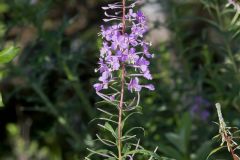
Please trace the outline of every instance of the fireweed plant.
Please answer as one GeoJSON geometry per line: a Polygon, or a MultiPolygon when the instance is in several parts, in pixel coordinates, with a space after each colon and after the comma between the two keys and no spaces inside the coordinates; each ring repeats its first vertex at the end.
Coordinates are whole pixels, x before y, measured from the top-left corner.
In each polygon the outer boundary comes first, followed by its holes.
{"type": "MultiPolygon", "coordinates": [[[[219,133],[214,137],[212,138],[215,139],[222,141],[221,142],[220,146],[216,148],[209,154],[208,158],[217,152],[225,148],[227,148],[227,149],[230,154],[231,159],[235,160],[239,160],[240,159],[238,153],[239,155],[240,146],[238,142],[240,137],[239,136],[240,130],[236,127],[229,127],[224,120],[221,109],[221,105],[218,103],[217,102],[216,106],[219,122],[220,123],[216,123],[219,127],[219,133]]],[[[236,12],[234,17],[233,18],[229,27],[228,27],[230,32],[231,31],[234,33],[233,36],[231,36],[232,39],[236,38],[239,34],[240,33],[239,26],[240,5],[240,1],[238,0],[228,0],[226,7],[231,7],[232,5],[234,9],[233,12],[236,12]]],[[[235,62],[231,52],[230,49],[229,50],[231,54],[230,55],[233,66],[235,73],[235,74],[239,74],[238,68],[236,63],[235,62]]],[[[229,43],[225,43],[229,46],[230,41],[229,43]]],[[[221,19],[221,17],[218,18],[221,19]]]]}
{"type": "Polygon", "coordinates": [[[219,126],[219,134],[212,138],[215,139],[220,139],[221,141],[221,143],[219,147],[215,149],[209,154],[208,158],[213,154],[219,151],[224,148],[227,148],[228,152],[230,153],[233,160],[238,160],[240,159],[238,155],[237,156],[236,151],[240,149],[240,147],[236,141],[238,138],[239,140],[239,130],[235,127],[228,127],[225,122],[221,111],[221,105],[218,103],[216,103],[216,107],[219,120],[219,123],[215,123],[219,126]]]}
{"type": "Polygon", "coordinates": [[[99,66],[96,70],[96,72],[100,73],[99,82],[93,85],[97,93],[104,101],[116,107],[118,113],[116,115],[111,111],[100,108],[97,109],[105,114],[105,118],[99,118],[99,120],[103,121],[103,124],[100,123],[97,125],[105,131],[110,133],[111,137],[104,138],[97,134],[97,140],[101,141],[106,147],[106,149],[96,150],[87,149],[91,152],[85,159],[89,159],[96,156],[102,159],[121,160],[131,160],[136,159],[137,156],[142,155],[141,157],[147,157],[151,160],[160,158],[156,153],[157,147],[154,152],[145,150],[140,144],[140,140],[133,134],[135,129],[143,129],[140,127],[135,127],[125,131],[124,127],[126,120],[138,111],[134,111],[139,107],[140,93],[142,89],[154,90],[154,86],[149,83],[145,84],[141,81],[144,79],[149,80],[153,79],[148,68],[150,64],[149,59],[153,58],[153,54],[149,53],[149,47],[152,43],[147,42],[142,38],[147,29],[147,23],[144,14],[140,11],[135,12],[134,8],[139,1],[133,1],[127,4],[126,0],[121,1],[101,8],[104,10],[106,17],[105,22],[109,23],[109,26],[101,26],[101,30],[100,35],[102,39],[102,46],[100,50],[99,66]]]}

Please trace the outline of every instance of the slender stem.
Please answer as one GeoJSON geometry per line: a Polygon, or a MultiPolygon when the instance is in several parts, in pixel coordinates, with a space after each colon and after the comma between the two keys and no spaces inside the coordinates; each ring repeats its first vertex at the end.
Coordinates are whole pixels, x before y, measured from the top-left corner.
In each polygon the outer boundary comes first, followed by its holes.
{"type": "Polygon", "coordinates": [[[122,29],[122,34],[126,33],[125,32],[126,26],[125,14],[126,16],[126,0],[122,0],[122,7],[123,5],[122,12],[123,12],[122,19],[123,28],[122,29]]]}
{"type": "MultiPolygon", "coordinates": [[[[118,160],[122,160],[122,130],[123,129],[122,124],[123,105],[124,93],[125,76],[125,66],[123,62],[122,66],[121,81],[121,87],[120,100],[118,110],[119,114],[118,115],[118,160]]],[[[126,4],[126,0],[122,0],[122,7],[123,5],[122,10],[123,13],[122,18],[122,22],[123,26],[122,29],[122,34],[126,33],[125,32],[126,26],[125,16],[126,12],[126,7],[125,9],[126,4]]]]}
{"type": "Polygon", "coordinates": [[[123,105],[124,91],[125,75],[125,67],[126,66],[122,65],[122,69],[121,82],[121,93],[119,106],[118,111],[119,109],[118,122],[118,156],[119,158],[117,159],[122,160],[122,152],[121,154],[122,146],[122,121],[123,105]]]}
{"type": "Polygon", "coordinates": [[[224,134],[225,140],[226,138],[227,145],[229,148],[231,154],[233,158],[233,160],[238,160],[238,158],[235,153],[232,145],[233,145],[232,140],[231,142],[231,137],[226,134],[224,134]]]}

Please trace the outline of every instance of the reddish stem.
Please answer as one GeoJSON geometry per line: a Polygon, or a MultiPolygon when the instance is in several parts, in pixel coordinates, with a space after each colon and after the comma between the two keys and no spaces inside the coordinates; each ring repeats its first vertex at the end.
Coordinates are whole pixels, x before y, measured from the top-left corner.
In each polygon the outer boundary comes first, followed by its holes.
{"type": "Polygon", "coordinates": [[[122,139],[121,141],[122,135],[122,119],[123,105],[124,91],[125,75],[125,67],[123,63],[122,65],[122,69],[121,84],[121,94],[119,106],[118,111],[119,109],[118,122],[118,154],[119,158],[117,159],[122,160],[122,156],[121,152],[122,148],[122,139]]]}
{"type": "MultiPolygon", "coordinates": [[[[122,160],[122,152],[121,154],[122,150],[122,120],[123,108],[124,92],[125,76],[125,66],[123,62],[122,66],[121,81],[121,92],[119,105],[118,109],[119,113],[118,118],[118,160],[122,160]]],[[[124,35],[126,27],[125,14],[126,16],[126,10],[125,5],[126,7],[126,1],[124,0],[122,0],[122,13],[123,11],[122,20],[122,26],[123,24],[122,30],[122,34],[124,35]]]]}
{"type": "Polygon", "coordinates": [[[232,146],[233,142],[232,144],[232,138],[226,134],[224,134],[224,138],[225,138],[227,143],[227,147],[229,147],[230,152],[233,158],[233,160],[239,160],[234,151],[234,150],[232,146]]]}

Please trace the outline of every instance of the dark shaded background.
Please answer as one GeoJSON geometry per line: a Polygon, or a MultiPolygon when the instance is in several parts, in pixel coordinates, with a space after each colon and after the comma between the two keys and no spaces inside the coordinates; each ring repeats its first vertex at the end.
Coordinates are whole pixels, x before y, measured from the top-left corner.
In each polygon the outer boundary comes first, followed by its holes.
{"type": "MultiPolygon", "coordinates": [[[[97,0],[0,0],[0,33],[1,47],[13,44],[21,48],[21,54],[11,63],[0,68],[4,71],[4,77],[1,82],[1,90],[5,106],[0,108],[0,159],[7,160],[15,159],[22,160],[69,160],[82,159],[88,152],[85,148],[100,147],[100,143],[91,140],[96,139],[95,134],[99,132],[97,122],[89,123],[93,118],[101,116],[96,109],[96,103],[100,100],[95,93],[92,86],[99,76],[94,72],[99,54],[100,40],[97,35],[104,16],[101,7],[113,1],[97,0]]],[[[143,92],[141,102],[143,115],[137,116],[129,121],[128,127],[141,126],[145,127],[145,134],[137,133],[141,138],[142,145],[152,150],[159,145],[159,154],[179,160],[203,160],[217,144],[211,144],[210,140],[218,131],[218,126],[211,122],[218,121],[214,105],[217,101],[222,104],[224,117],[234,126],[239,126],[240,97],[239,50],[239,36],[232,38],[239,28],[234,26],[230,28],[229,24],[234,14],[232,9],[225,12],[225,1],[215,0],[210,1],[150,0],[142,3],[143,10],[149,18],[150,30],[146,37],[153,42],[152,52],[156,54],[152,62],[151,70],[154,78],[155,92],[143,92]]],[[[222,152],[217,156],[221,157],[228,156],[227,152],[222,152]]]]}

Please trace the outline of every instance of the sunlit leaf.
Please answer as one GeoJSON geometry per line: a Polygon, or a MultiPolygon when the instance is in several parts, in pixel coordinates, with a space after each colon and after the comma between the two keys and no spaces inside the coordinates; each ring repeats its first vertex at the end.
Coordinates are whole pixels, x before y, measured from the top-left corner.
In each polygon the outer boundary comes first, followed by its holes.
{"type": "Polygon", "coordinates": [[[0,13],[4,13],[8,11],[9,10],[9,6],[6,4],[1,2],[0,5],[0,13]]]}
{"type": "Polygon", "coordinates": [[[11,61],[19,52],[19,48],[17,48],[12,46],[10,47],[5,49],[1,51],[0,52],[0,63],[7,63],[11,61]]]}
{"type": "Polygon", "coordinates": [[[4,107],[4,105],[1,92],[0,93],[0,108],[3,107],[4,107]]]}

